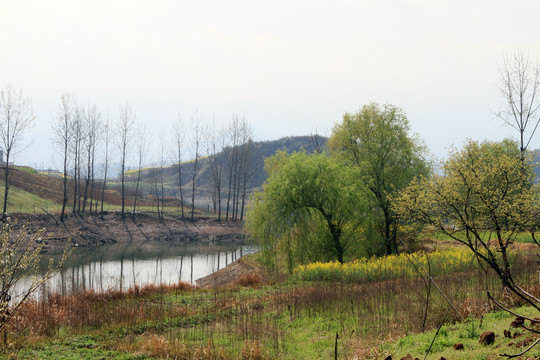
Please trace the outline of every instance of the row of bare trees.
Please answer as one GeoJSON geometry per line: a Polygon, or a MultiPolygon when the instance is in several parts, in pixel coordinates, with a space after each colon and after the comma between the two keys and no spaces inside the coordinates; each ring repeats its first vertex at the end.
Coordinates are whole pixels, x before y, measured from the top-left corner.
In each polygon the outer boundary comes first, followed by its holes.
{"type": "Polygon", "coordinates": [[[253,154],[253,133],[246,119],[235,114],[227,126],[221,128],[213,122],[206,132],[207,137],[206,141],[209,165],[212,179],[211,194],[214,212],[221,218],[223,207],[222,191],[225,183],[227,186],[225,212],[225,219],[242,220],[244,215],[248,182],[252,177],[257,167],[255,163],[256,158],[253,154]]]}
{"type": "Polygon", "coordinates": [[[108,118],[104,123],[96,105],[80,106],[72,93],[64,93],[61,97],[61,101],[53,127],[54,133],[54,141],[61,156],[63,168],[62,174],[63,182],[63,193],[62,208],[59,219],[64,220],[69,197],[68,190],[72,189],[72,204],[71,213],[76,214],[86,214],[88,204],[88,213],[98,214],[98,200],[96,196],[96,151],[104,143],[104,161],[105,165],[104,172],[105,176],[102,180],[101,203],[101,210],[103,210],[104,194],[104,189],[106,185],[110,151],[109,140],[111,136],[108,118]]]}
{"type": "Polygon", "coordinates": [[[122,217],[127,215],[127,197],[131,199],[135,215],[143,184],[151,183],[151,189],[145,189],[155,201],[158,215],[162,217],[164,213],[166,190],[177,187],[182,217],[187,217],[184,209],[186,185],[184,179],[191,179],[191,198],[189,216],[194,219],[197,192],[199,183],[198,179],[202,158],[210,171],[209,191],[213,208],[220,220],[225,210],[225,219],[242,220],[247,199],[247,184],[254,171],[253,157],[250,153],[253,135],[250,127],[244,118],[235,114],[227,125],[219,125],[215,120],[207,124],[199,113],[193,116],[188,124],[180,119],[173,123],[170,140],[166,138],[164,129],[160,134],[154,157],[148,158],[150,138],[145,127],[137,123],[135,114],[128,103],[121,105],[116,121],[104,120],[96,105],[81,106],[72,93],[63,93],[54,124],[54,140],[63,163],[63,198],[60,219],[64,220],[68,203],[71,198],[71,213],[77,215],[98,213],[99,201],[103,212],[104,198],[113,155],[118,162],[122,217]],[[177,186],[166,182],[165,170],[176,167],[177,186]],[[150,160],[154,167],[150,176],[143,174],[145,163],[150,160]],[[127,176],[129,162],[136,164],[135,176],[127,176]],[[96,179],[96,158],[101,164],[100,179],[96,179]],[[193,158],[187,161],[185,154],[190,147],[193,158]],[[192,170],[190,174],[184,174],[189,164],[192,170]],[[128,183],[133,188],[128,196],[128,183]]]}
{"type": "MultiPolygon", "coordinates": [[[[248,190],[247,185],[256,170],[255,157],[252,151],[253,133],[246,119],[235,114],[226,125],[218,124],[214,119],[210,122],[205,122],[200,114],[196,114],[191,119],[189,127],[180,117],[173,123],[172,134],[171,159],[176,170],[178,197],[182,205],[185,198],[184,179],[189,175],[191,179],[191,199],[189,216],[193,220],[195,212],[196,197],[201,161],[203,160],[211,179],[207,179],[207,191],[210,195],[213,210],[219,219],[242,220],[247,199],[248,190]],[[186,143],[191,146],[192,158],[186,162],[185,151],[186,143]],[[191,173],[184,174],[187,168],[186,163],[191,163],[191,173]]],[[[164,148],[166,142],[162,134],[160,141],[159,167],[154,173],[155,194],[159,201],[159,193],[157,183],[161,183],[161,197],[163,197],[164,148]]],[[[184,207],[181,206],[181,216],[185,218],[184,207]]]]}

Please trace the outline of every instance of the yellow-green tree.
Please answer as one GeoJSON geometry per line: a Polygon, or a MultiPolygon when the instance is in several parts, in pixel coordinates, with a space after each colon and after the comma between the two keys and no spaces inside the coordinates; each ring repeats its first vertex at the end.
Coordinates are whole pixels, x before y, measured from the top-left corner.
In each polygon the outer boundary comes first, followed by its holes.
{"type": "Polygon", "coordinates": [[[389,195],[407,186],[414,177],[421,174],[428,175],[430,168],[426,157],[427,151],[420,141],[411,134],[409,123],[405,114],[400,108],[389,104],[381,106],[375,103],[370,103],[354,114],[345,113],[342,122],[336,125],[329,140],[329,146],[332,153],[348,163],[356,166],[359,170],[359,179],[367,193],[369,201],[371,218],[371,228],[375,229],[373,236],[378,237],[379,249],[374,249],[374,254],[385,252],[387,254],[397,252],[396,240],[397,228],[396,218],[391,206],[389,195]]]}
{"type": "Polygon", "coordinates": [[[288,155],[284,152],[279,152],[265,162],[265,166],[269,176],[261,191],[255,192],[250,199],[247,215],[246,228],[251,237],[258,241],[263,250],[267,265],[276,265],[275,258],[279,253],[285,255],[290,271],[294,264],[315,261],[337,260],[342,263],[357,245],[359,239],[358,230],[365,216],[364,197],[365,190],[357,180],[356,169],[336,161],[325,154],[308,154],[301,152],[288,155]]]}
{"type": "Polygon", "coordinates": [[[399,193],[393,204],[394,211],[404,220],[426,224],[471,249],[482,263],[486,264],[496,272],[505,287],[540,311],[540,301],[518,284],[513,276],[508,258],[508,247],[515,239],[517,234],[525,230],[530,231],[534,240],[539,212],[537,186],[533,184],[532,164],[528,163],[522,168],[519,145],[515,142],[506,140],[502,142],[467,142],[461,150],[453,150],[443,165],[443,174],[417,178],[409,187],[399,193]]]}

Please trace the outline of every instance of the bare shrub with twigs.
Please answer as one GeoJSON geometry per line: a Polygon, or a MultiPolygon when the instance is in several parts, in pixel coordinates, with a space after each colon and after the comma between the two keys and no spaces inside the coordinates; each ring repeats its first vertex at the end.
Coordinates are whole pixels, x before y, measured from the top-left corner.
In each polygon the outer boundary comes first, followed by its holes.
{"type": "Polygon", "coordinates": [[[0,331],[4,331],[4,342],[7,338],[7,327],[28,299],[58,271],[70,253],[67,246],[60,261],[55,264],[51,259],[44,273],[40,267],[40,253],[43,247],[41,238],[46,229],[40,230],[30,235],[27,229],[28,222],[17,228],[17,221],[7,217],[0,225],[0,331]]]}

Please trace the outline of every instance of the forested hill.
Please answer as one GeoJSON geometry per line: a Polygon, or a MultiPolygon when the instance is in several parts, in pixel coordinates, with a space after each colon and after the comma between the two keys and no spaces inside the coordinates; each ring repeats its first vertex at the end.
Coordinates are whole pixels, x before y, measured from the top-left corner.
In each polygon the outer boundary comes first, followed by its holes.
{"type": "MultiPolygon", "coordinates": [[[[285,137],[277,140],[256,142],[251,142],[244,148],[236,150],[240,151],[245,150],[246,157],[245,170],[247,174],[246,193],[251,193],[253,189],[261,187],[266,179],[267,175],[264,169],[264,160],[280,150],[290,153],[303,150],[310,153],[317,149],[322,150],[326,146],[327,138],[317,135],[311,136],[299,136],[285,137]]],[[[212,169],[212,161],[216,164],[221,166],[221,193],[225,196],[228,191],[230,172],[234,170],[234,148],[226,147],[220,152],[212,156],[205,156],[199,159],[195,183],[197,196],[196,202],[202,205],[210,203],[212,190],[215,186],[214,173],[212,169]]],[[[179,197],[178,181],[179,177],[177,164],[163,166],[163,181],[165,189],[165,196],[179,197]]],[[[152,184],[161,183],[161,166],[146,168],[141,171],[141,181],[147,185],[142,189],[143,195],[153,193],[152,184]]],[[[184,196],[191,194],[194,164],[193,160],[182,162],[180,169],[184,196]]],[[[136,181],[138,171],[129,171],[128,176],[130,182],[136,181]]],[[[241,163],[237,161],[237,172],[241,172],[241,163]]]]}
{"type": "Polygon", "coordinates": [[[254,165],[252,178],[250,181],[250,188],[260,188],[268,176],[264,170],[264,159],[272,156],[279,150],[285,151],[288,153],[304,150],[308,153],[314,152],[315,150],[322,151],[326,145],[327,138],[320,136],[296,136],[294,137],[285,137],[277,140],[252,143],[251,152],[251,157],[250,162],[254,165]]]}

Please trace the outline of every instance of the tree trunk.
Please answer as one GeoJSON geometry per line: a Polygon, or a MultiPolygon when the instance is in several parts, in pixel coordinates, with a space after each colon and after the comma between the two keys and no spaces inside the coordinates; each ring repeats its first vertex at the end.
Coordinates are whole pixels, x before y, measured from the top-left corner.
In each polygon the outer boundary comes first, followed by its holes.
{"type": "Polygon", "coordinates": [[[10,155],[8,150],[6,153],[6,161],[4,169],[5,175],[5,185],[4,198],[3,211],[2,218],[3,222],[5,222],[7,218],[7,204],[8,200],[9,184],[9,157],[10,155]]]}
{"type": "Polygon", "coordinates": [[[183,191],[182,189],[181,166],[181,162],[179,159],[178,170],[179,186],[181,209],[181,215],[182,219],[185,217],[184,210],[183,191]]]}
{"type": "Polygon", "coordinates": [[[63,195],[62,208],[60,218],[61,222],[65,221],[64,220],[66,204],[67,204],[67,152],[67,148],[68,146],[66,142],[65,146],[64,151],[63,182],[63,195]]]}
{"type": "Polygon", "coordinates": [[[198,155],[196,154],[194,166],[192,184],[192,198],[191,217],[192,222],[194,219],[194,213],[195,195],[195,191],[196,185],[195,187],[196,181],[197,170],[198,160],[198,155]]]}

